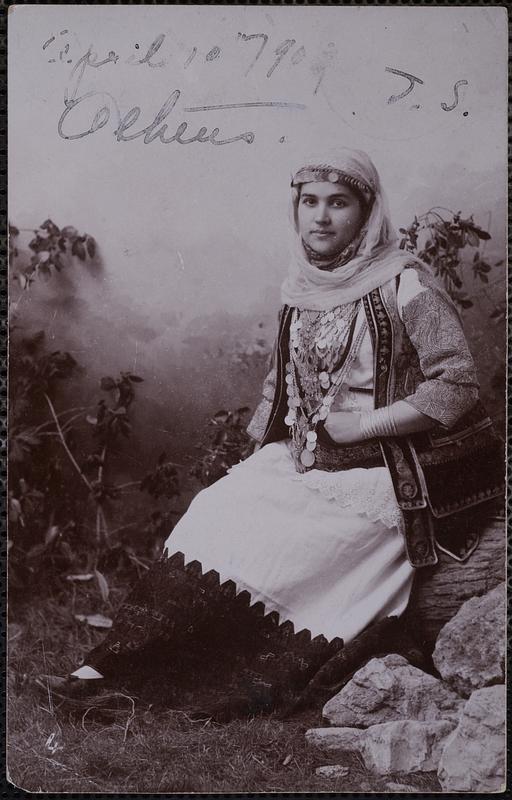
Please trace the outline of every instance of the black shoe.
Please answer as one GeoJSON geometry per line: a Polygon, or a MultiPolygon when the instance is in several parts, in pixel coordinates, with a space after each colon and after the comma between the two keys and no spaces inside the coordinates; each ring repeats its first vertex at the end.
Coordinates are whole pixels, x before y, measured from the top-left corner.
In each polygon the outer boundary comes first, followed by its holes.
{"type": "Polygon", "coordinates": [[[106,687],[104,679],[97,679],[85,680],[71,675],[64,677],[52,675],[42,675],[35,679],[35,684],[39,691],[50,697],[55,697],[73,703],[80,705],[84,702],[89,702],[91,698],[98,697],[104,694],[106,687]]]}

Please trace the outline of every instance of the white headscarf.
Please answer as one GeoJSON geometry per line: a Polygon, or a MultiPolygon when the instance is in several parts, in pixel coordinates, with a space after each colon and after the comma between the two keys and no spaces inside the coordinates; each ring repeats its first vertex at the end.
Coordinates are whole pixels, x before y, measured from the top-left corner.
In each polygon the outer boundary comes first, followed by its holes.
{"type": "Polygon", "coordinates": [[[363,151],[340,147],[336,152],[309,157],[294,174],[294,178],[309,169],[314,180],[314,170],[333,170],[332,179],[338,179],[334,172],[344,173],[347,185],[363,186],[363,194],[373,198],[369,216],[356,236],[354,242],[363,234],[353,256],[345,263],[329,271],[320,269],[308,260],[298,228],[298,205],[300,192],[298,188],[292,187],[293,252],[288,275],[281,287],[281,297],[283,304],[301,309],[326,310],[357,300],[399,274],[407,264],[415,260],[414,256],[399,249],[396,244],[397,238],[390,221],[387,200],[381,186],[378,173],[368,155],[363,151]]]}

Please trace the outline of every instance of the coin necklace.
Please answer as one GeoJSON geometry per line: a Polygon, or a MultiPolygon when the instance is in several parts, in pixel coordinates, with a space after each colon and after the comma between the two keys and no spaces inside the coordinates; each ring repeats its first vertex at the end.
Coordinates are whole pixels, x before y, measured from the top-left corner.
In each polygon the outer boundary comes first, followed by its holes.
{"type": "Polygon", "coordinates": [[[315,462],[315,450],[317,446],[317,424],[326,419],[332,405],[356,358],[366,331],[366,322],[364,318],[355,334],[360,301],[325,312],[294,311],[290,328],[290,360],[286,365],[285,381],[288,400],[288,411],[284,421],[290,429],[296,455],[303,468],[310,468],[315,462]]]}

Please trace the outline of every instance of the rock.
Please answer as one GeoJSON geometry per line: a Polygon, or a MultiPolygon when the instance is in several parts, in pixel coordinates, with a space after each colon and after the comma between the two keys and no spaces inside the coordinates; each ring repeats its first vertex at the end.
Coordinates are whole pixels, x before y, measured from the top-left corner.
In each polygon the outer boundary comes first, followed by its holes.
{"type": "Polygon", "coordinates": [[[476,689],[504,682],[504,665],[506,642],[505,613],[505,584],[503,583],[485,595],[467,600],[457,613],[442,629],[437,639],[433,656],[434,663],[441,676],[458,693],[467,697],[476,689]]]}
{"type": "Polygon", "coordinates": [[[365,731],[366,735],[364,739],[361,754],[367,767],[373,771],[382,774],[401,772],[428,772],[436,770],[447,738],[457,723],[449,720],[421,721],[403,720],[375,725],[365,731]]]}
{"type": "Polygon", "coordinates": [[[345,766],[341,765],[325,765],[327,766],[322,766],[315,769],[315,774],[318,776],[332,779],[339,778],[347,777],[349,774],[349,768],[345,766]]]}
{"type": "Polygon", "coordinates": [[[462,712],[458,726],[448,738],[439,763],[438,776],[444,792],[494,792],[505,791],[506,742],[505,737],[506,693],[504,684],[476,690],[467,702],[462,712]]]}
{"type": "Polygon", "coordinates": [[[379,774],[401,772],[436,771],[446,739],[457,724],[455,720],[434,720],[424,721],[402,720],[374,725],[365,730],[344,727],[338,728],[312,729],[305,734],[308,742],[328,751],[360,752],[367,768],[379,774]]]}
{"type": "Polygon", "coordinates": [[[323,716],[334,726],[366,727],[390,721],[405,720],[413,720],[424,721],[451,718],[457,719],[465,702],[439,680],[412,665],[401,655],[391,654],[381,658],[374,658],[355,674],[339,693],[329,700],[323,709],[323,716]]]}
{"type": "Polygon", "coordinates": [[[305,735],[308,743],[321,749],[328,751],[357,752],[359,749],[359,742],[364,733],[363,731],[353,728],[341,728],[318,728],[308,730],[305,735]]]}
{"type": "Polygon", "coordinates": [[[391,792],[419,792],[422,790],[409,784],[404,784],[395,782],[388,782],[385,787],[391,792]]]}

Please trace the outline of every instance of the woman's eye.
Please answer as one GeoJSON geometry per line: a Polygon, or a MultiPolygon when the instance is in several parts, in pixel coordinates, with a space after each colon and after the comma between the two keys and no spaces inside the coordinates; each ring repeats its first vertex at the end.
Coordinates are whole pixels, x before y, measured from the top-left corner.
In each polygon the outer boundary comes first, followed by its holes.
{"type": "Polygon", "coordinates": [[[345,201],[341,200],[336,200],[331,204],[336,208],[341,208],[345,207],[345,201]]]}
{"type": "Polygon", "coordinates": [[[302,201],[304,205],[311,206],[315,205],[315,201],[314,199],[309,197],[305,197],[302,201]]]}

